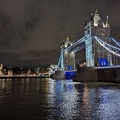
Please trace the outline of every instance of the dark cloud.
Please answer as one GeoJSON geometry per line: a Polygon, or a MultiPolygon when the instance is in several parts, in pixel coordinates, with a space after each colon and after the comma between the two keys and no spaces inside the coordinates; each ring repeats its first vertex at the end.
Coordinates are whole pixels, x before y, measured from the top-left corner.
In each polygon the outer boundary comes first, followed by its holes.
{"type": "Polygon", "coordinates": [[[0,0],[0,52],[1,60],[4,64],[9,65],[27,65],[48,64],[52,63],[53,64],[57,64],[59,57],[59,50],[61,41],[67,36],[69,36],[71,40],[79,38],[83,36],[84,32],[84,25],[85,19],[90,17],[90,13],[98,9],[99,12],[104,21],[106,20],[106,16],[109,15],[109,18],[112,31],[112,36],[118,39],[120,38],[120,33],[119,35],[120,27],[120,23],[119,25],[120,17],[119,12],[120,0],[109,0],[111,1],[105,0],[0,0]]]}
{"type": "Polygon", "coordinates": [[[59,53],[58,51],[60,50],[52,50],[48,51],[48,50],[39,51],[35,51],[29,50],[31,51],[17,52],[17,54],[12,52],[13,53],[1,53],[0,58],[0,62],[3,63],[7,63],[8,66],[30,66],[28,65],[33,66],[37,66],[47,64],[51,64],[49,63],[53,64],[57,62],[55,61],[58,61],[59,57],[59,53]]]}

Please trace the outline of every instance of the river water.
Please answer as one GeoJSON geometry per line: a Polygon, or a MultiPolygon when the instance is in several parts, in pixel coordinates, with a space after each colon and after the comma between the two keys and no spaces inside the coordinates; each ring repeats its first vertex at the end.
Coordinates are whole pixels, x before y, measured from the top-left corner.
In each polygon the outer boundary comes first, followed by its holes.
{"type": "Polygon", "coordinates": [[[37,78],[27,78],[25,79],[0,79],[0,120],[120,120],[120,84],[118,83],[86,83],[74,82],[71,80],[53,80],[49,78],[45,79],[37,78]]]}

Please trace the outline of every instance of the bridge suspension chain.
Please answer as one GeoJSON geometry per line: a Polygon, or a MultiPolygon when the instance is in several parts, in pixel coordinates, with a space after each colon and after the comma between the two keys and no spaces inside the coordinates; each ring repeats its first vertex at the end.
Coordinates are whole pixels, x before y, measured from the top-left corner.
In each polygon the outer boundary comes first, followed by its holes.
{"type": "Polygon", "coordinates": [[[120,42],[117,41],[113,38],[110,39],[114,42],[114,43],[120,47],[120,42]]]}
{"type": "Polygon", "coordinates": [[[114,51],[110,49],[112,48],[119,50],[120,50],[120,49],[109,44],[100,39],[97,38],[99,37],[94,36],[96,41],[104,48],[113,54],[120,57],[120,53],[117,52],[119,51],[114,51]],[[110,46],[108,47],[104,46],[106,45],[110,46]],[[111,47],[111,48],[110,48],[110,47],[111,47]]]}
{"type": "Polygon", "coordinates": [[[116,47],[105,42],[96,36],[94,37],[97,39],[105,45],[106,45],[114,49],[119,50],[120,50],[120,48],[116,47]]]}

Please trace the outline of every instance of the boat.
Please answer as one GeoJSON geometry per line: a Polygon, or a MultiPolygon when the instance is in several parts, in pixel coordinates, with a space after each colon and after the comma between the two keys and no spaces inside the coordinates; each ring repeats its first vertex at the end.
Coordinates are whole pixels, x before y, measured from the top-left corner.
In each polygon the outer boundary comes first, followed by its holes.
{"type": "Polygon", "coordinates": [[[70,70],[72,71],[55,71],[55,73],[50,75],[50,78],[55,79],[72,79],[76,73],[78,71],[74,70],[70,70]]]}
{"type": "Polygon", "coordinates": [[[56,72],[52,74],[51,73],[50,78],[55,79],[65,79],[65,71],[54,71],[56,72]]]}

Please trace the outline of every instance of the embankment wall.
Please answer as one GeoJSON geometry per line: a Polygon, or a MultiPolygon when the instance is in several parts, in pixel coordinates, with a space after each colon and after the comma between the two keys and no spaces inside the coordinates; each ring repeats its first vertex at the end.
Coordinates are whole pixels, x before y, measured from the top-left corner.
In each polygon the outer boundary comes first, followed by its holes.
{"type": "Polygon", "coordinates": [[[86,68],[88,67],[82,67],[78,69],[76,74],[75,75],[73,79],[73,81],[84,82],[120,82],[120,68],[116,68],[112,69],[114,68],[108,69],[93,69],[92,67],[86,68]]]}

